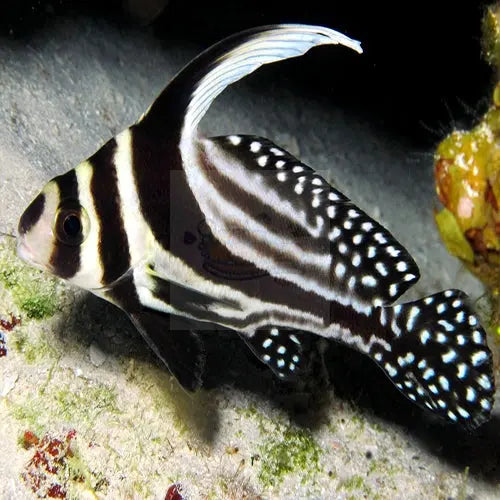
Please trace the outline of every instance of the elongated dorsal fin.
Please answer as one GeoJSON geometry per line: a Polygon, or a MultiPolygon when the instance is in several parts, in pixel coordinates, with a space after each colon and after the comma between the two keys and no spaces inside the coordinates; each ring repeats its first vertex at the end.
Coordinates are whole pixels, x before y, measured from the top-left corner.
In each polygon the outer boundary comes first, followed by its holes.
{"type": "Polygon", "coordinates": [[[298,24],[282,24],[256,28],[233,35],[212,46],[187,65],[170,83],[141,120],[141,124],[147,125],[148,123],[166,126],[178,126],[184,140],[193,136],[200,121],[216,97],[227,87],[265,64],[300,56],[315,46],[329,44],[342,44],[361,54],[362,50],[359,42],[329,28],[298,24]]]}

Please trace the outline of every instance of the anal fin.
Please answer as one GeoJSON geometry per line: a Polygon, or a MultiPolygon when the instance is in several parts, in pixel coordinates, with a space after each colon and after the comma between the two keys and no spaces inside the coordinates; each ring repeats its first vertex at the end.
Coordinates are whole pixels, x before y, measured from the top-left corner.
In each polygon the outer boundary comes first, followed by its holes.
{"type": "Polygon", "coordinates": [[[310,339],[308,334],[303,332],[271,326],[257,329],[252,337],[243,336],[244,340],[258,358],[270,368],[280,379],[293,379],[305,371],[307,364],[306,354],[310,351],[310,339]]]}
{"type": "Polygon", "coordinates": [[[201,336],[196,332],[177,322],[176,318],[167,314],[158,312],[148,309],[129,315],[133,323],[151,348],[185,389],[193,391],[201,387],[205,364],[205,352],[201,336]]]}

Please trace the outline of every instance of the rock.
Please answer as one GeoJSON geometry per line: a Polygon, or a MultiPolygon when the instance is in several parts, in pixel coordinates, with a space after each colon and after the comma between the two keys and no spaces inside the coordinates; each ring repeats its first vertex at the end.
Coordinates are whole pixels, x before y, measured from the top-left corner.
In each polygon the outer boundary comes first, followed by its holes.
{"type": "Polygon", "coordinates": [[[98,343],[93,342],[90,346],[89,348],[89,352],[90,360],[93,365],[97,367],[101,366],[106,360],[107,356],[100,348],[97,344],[98,343]]]}
{"type": "Polygon", "coordinates": [[[18,379],[18,374],[17,372],[13,372],[8,374],[3,381],[0,392],[0,397],[5,397],[14,387],[18,379]]]}

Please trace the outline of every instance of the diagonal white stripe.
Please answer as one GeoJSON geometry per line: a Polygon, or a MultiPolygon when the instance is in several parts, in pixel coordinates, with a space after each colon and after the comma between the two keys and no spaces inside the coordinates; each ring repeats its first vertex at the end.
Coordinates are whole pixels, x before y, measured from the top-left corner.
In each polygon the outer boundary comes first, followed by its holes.
{"type": "MultiPolygon", "coordinates": [[[[390,352],[391,346],[384,340],[372,335],[367,342],[359,335],[349,329],[334,323],[325,325],[324,319],[309,312],[291,308],[285,305],[266,302],[256,298],[250,297],[228,285],[217,284],[203,277],[181,260],[163,249],[159,244],[155,244],[154,252],[155,258],[155,270],[166,279],[197,290],[215,299],[215,305],[209,310],[225,318],[217,323],[228,328],[235,328],[235,320],[239,322],[253,314],[257,317],[243,328],[236,327],[237,330],[251,337],[257,329],[270,325],[305,330],[322,336],[326,338],[340,340],[366,353],[377,343],[390,352]],[[238,309],[228,307],[223,304],[228,301],[238,302],[238,309]]],[[[203,318],[190,315],[175,309],[152,295],[151,290],[155,287],[149,274],[144,268],[139,267],[134,270],[134,281],[141,303],[145,306],[168,313],[177,314],[203,322],[203,318]]]]}
{"type": "Polygon", "coordinates": [[[119,194],[121,215],[128,240],[131,267],[135,267],[147,254],[147,250],[151,241],[152,235],[150,230],[142,214],[140,207],[140,203],[133,171],[132,130],[127,129],[116,136],[116,151],[114,157],[119,194]]]}
{"type": "Polygon", "coordinates": [[[200,80],[193,93],[185,119],[183,133],[190,135],[194,132],[199,122],[215,98],[228,86],[256,70],[262,65],[303,55],[314,46],[329,44],[341,44],[361,54],[362,50],[359,42],[351,39],[336,31],[324,27],[288,24],[268,27],[259,32],[250,34],[246,40],[243,38],[242,43],[222,56],[214,62],[214,67],[200,80]]]}
{"type": "Polygon", "coordinates": [[[80,269],[69,281],[85,289],[91,289],[96,287],[96,278],[102,281],[103,273],[102,263],[99,253],[99,234],[101,221],[97,215],[93,196],[91,190],[91,184],[93,172],[93,166],[87,161],[79,164],[75,169],[76,176],[78,181],[78,193],[80,205],[85,208],[91,222],[88,235],[84,242],[80,247],[80,269]]]}

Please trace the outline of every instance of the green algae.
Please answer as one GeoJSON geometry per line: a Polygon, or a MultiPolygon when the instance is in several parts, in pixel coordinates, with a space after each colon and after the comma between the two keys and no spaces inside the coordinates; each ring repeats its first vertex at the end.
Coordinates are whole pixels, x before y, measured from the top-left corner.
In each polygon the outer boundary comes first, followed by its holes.
{"type": "Polygon", "coordinates": [[[310,432],[303,429],[298,429],[290,427],[281,432],[277,429],[278,435],[267,438],[259,448],[261,468],[258,476],[260,481],[264,487],[273,487],[281,483],[286,475],[293,473],[300,475],[302,484],[313,481],[315,474],[321,471],[319,461],[322,451],[310,432]]]}
{"type": "Polygon", "coordinates": [[[132,486],[135,494],[139,495],[138,499],[139,498],[151,498],[152,496],[152,492],[147,482],[140,480],[135,480],[137,481],[133,481],[132,486]]]}
{"type": "Polygon", "coordinates": [[[39,388],[36,394],[30,394],[17,402],[11,404],[10,413],[13,417],[35,433],[42,434],[56,422],[63,422],[76,425],[80,428],[91,428],[99,417],[103,414],[118,414],[117,398],[115,389],[99,383],[78,380],[77,384],[73,385],[68,384],[55,387],[43,385],[39,388]]]}
{"type": "Polygon", "coordinates": [[[357,490],[361,490],[364,486],[364,480],[361,476],[357,475],[354,475],[344,480],[339,483],[338,489],[343,489],[347,491],[357,490]]]}
{"type": "Polygon", "coordinates": [[[383,474],[387,478],[395,475],[403,471],[403,468],[393,464],[390,461],[387,457],[383,457],[379,459],[372,459],[369,466],[368,470],[368,474],[378,473],[383,474]]]}
{"type": "Polygon", "coordinates": [[[15,304],[29,319],[41,319],[53,316],[58,310],[60,301],[62,296],[61,287],[56,279],[48,277],[42,272],[25,265],[19,260],[15,254],[15,246],[13,242],[2,242],[0,245],[0,281],[6,289],[10,291],[15,304]]]}
{"type": "Polygon", "coordinates": [[[56,404],[55,409],[57,415],[67,422],[80,422],[85,421],[91,424],[103,413],[118,414],[119,410],[117,406],[117,397],[115,389],[104,384],[93,382],[80,389],[76,389],[68,385],[53,392],[53,397],[56,404]]]}
{"type": "Polygon", "coordinates": [[[44,335],[30,332],[24,328],[11,333],[10,339],[14,350],[23,354],[26,362],[29,364],[33,364],[42,359],[55,359],[59,357],[60,353],[57,347],[57,342],[53,340],[49,342],[44,335]]]}
{"type": "Polygon", "coordinates": [[[10,413],[12,417],[21,422],[28,428],[37,434],[44,434],[46,429],[46,422],[41,421],[40,415],[44,410],[43,406],[37,401],[29,401],[29,400],[22,403],[17,403],[12,405],[10,413]]]}
{"type": "MultiPolygon", "coordinates": [[[[337,487],[337,491],[342,492],[348,493],[355,492],[361,492],[365,496],[372,497],[372,491],[370,487],[366,485],[363,477],[356,474],[352,476],[343,480],[339,483],[337,487]]],[[[358,494],[351,497],[354,498],[359,498],[358,494]]]]}
{"type": "Polygon", "coordinates": [[[319,463],[323,451],[309,430],[286,425],[283,420],[273,415],[272,419],[251,404],[247,406],[234,409],[237,414],[255,421],[261,436],[265,436],[264,440],[258,445],[257,452],[254,456],[259,458],[260,468],[258,478],[263,488],[272,488],[281,484],[286,476],[293,473],[299,475],[302,484],[310,483],[314,484],[314,478],[322,469],[319,463]]]}
{"type": "Polygon", "coordinates": [[[68,488],[69,497],[77,498],[81,498],[81,493],[86,490],[89,493],[98,491],[104,493],[107,485],[107,481],[102,474],[92,472],[87,464],[83,459],[76,446],[71,447],[72,454],[66,457],[63,469],[60,474],[63,478],[67,478],[66,481],[69,480],[79,484],[69,483],[68,488]]]}

